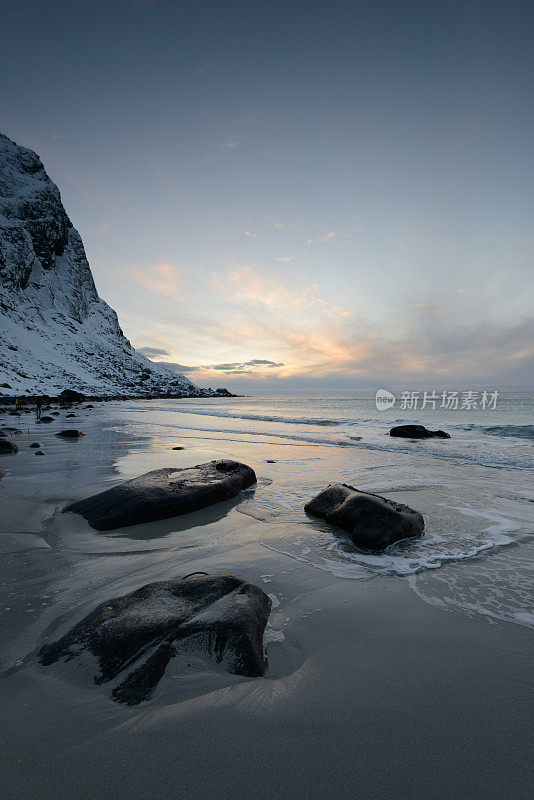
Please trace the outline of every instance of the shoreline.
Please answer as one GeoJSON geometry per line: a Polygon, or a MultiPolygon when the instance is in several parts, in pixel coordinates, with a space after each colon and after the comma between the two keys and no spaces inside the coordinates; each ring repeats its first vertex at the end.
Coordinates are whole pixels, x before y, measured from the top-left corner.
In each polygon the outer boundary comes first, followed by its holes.
{"type": "MultiPolygon", "coordinates": [[[[5,718],[0,738],[4,754],[3,795],[10,800],[31,796],[51,798],[110,796],[131,800],[152,796],[165,800],[184,794],[194,798],[335,798],[445,800],[529,797],[529,747],[532,719],[528,690],[532,632],[524,626],[436,604],[423,591],[447,574],[457,581],[465,574],[465,561],[417,575],[418,595],[407,578],[395,574],[339,575],[321,568],[331,556],[332,533],[300,512],[300,494],[292,501],[298,475],[307,464],[313,487],[356,460],[361,479],[377,484],[376,469],[384,470],[384,455],[294,443],[281,448],[274,463],[267,463],[274,444],[227,440],[222,433],[198,432],[183,451],[172,451],[184,430],[179,424],[159,429],[146,415],[124,414],[121,405],[101,405],[75,423],[87,431],[82,441],[66,442],[54,438],[56,426],[30,426],[23,442],[42,436],[49,458],[35,458],[26,446],[9,459],[9,475],[0,482],[4,514],[2,525],[2,604],[4,624],[0,685],[5,718]],[[91,664],[71,662],[44,669],[36,662],[37,649],[72,626],[98,604],[152,582],[199,571],[229,572],[256,583],[275,600],[265,639],[270,666],[264,678],[231,676],[209,661],[193,668],[172,662],[150,700],[130,709],[111,701],[107,687],[93,685],[91,664]],[[187,466],[230,455],[253,466],[259,479],[255,491],[187,516],[98,534],[80,516],[59,514],[64,504],[160,466],[187,466]],[[318,548],[313,561],[296,542],[318,548]],[[288,507],[272,505],[281,494],[288,507]]],[[[441,505],[452,490],[439,488],[442,465],[428,462],[425,482],[414,488],[404,485],[389,493],[424,511],[430,532],[439,522],[441,505]]],[[[410,470],[410,455],[389,453],[383,484],[410,470]]],[[[468,561],[470,570],[488,571],[495,582],[500,556],[483,554],[468,561]]],[[[447,511],[444,525],[485,526],[447,511]]],[[[482,482],[488,482],[485,470],[464,465],[457,468],[482,482]]]]}

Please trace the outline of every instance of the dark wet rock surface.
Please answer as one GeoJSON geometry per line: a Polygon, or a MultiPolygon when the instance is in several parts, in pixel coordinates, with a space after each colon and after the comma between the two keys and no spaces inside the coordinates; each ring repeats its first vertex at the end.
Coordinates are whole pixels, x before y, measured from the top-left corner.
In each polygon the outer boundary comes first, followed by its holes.
{"type": "Polygon", "coordinates": [[[147,699],[164,674],[169,661],[185,647],[200,648],[225,666],[230,673],[252,677],[262,676],[266,668],[263,643],[263,635],[271,607],[271,601],[261,588],[232,575],[205,575],[195,574],[184,578],[149,584],[136,591],[101,604],[58,641],[42,647],[39,656],[40,663],[47,667],[60,660],[70,661],[86,650],[96,657],[99,671],[94,677],[95,683],[102,684],[123,677],[110,693],[114,700],[133,705],[147,699]]]}
{"type": "Polygon", "coordinates": [[[43,423],[50,423],[55,421],[55,418],[51,416],[44,416],[40,418],[40,422],[43,423]]]}
{"type": "Polygon", "coordinates": [[[34,442],[29,445],[29,448],[36,449],[38,449],[42,447],[43,445],[40,443],[34,442]]]}
{"type": "Polygon", "coordinates": [[[62,431],[55,434],[56,436],[64,438],[75,439],[80,438],[86,435],[82,431],[75,429],[67,429],[62,431]]]}
{"type": "Polygon", "coordinates": [[[390,431],[390,436],[408,438],[450,438],[451,435],[441,430],[431,431],[420,425],[415,425],[409,424],[393,427],[390,431]]]}
{"type": "Polygon", "coordinates": [[[353,487],[343,484],[334,484],[327,487],[305,506],[306,512],[324,519],[329,523],[343,529],[350,534],[355,545],[363,549],[378,551],[383,550],[396,541],[421,535],[424,530],[424,519],[420,513],[406,506],[380,496],[365,492],[361,492],[353,487]]]}
{"type": "Polygon", "coordinates": [[[14,454],[18,452],[18,447],[15,443],[10,441],[6,439],[0,438],[0,454],[14,454]]]}
{"type": "Polygon", "coordinates": [[[183,469],[172,467],[155,470],[81,501],[70,504],[62,511],[81,514],[93,528],[102,531],[154,521],[189,513],[235,497],[240,491],[253,485],[256,481],[255,472],[243,463],[227,460],[218,460],[183,469]]]}

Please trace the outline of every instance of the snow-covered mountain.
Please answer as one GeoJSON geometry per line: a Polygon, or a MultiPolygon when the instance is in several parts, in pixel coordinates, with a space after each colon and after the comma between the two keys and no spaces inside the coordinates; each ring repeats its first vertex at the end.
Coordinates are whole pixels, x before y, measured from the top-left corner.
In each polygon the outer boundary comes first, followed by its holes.
{"type": "Polygon", "coordinates": [[[0,135],[0,394],[56,394],[65,388],[78,390],[91,395],[141,395],[166,393],[181,394],[214,394],[209,390],[200,390],[185,377],[151,361],[134,349],[121,330],[116,313],[98,296],[80,235],[73,227],[63,207],[59,190],[47,175],[37,154],[0,135]]]}

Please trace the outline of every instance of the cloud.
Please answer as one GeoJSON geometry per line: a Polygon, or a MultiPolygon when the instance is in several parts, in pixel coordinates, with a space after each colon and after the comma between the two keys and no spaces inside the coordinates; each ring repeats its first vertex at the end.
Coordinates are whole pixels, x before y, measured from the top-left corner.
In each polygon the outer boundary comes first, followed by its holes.
{"type": "Polygon", "coordinates": [[[170,352],[164,349],[157,348],[153,347],[138,347],[137,350],[144,355],[150,359],[159,358],[165,356],[169,356],[170,352]]]}
{"type": "Polygon", "coordinates": [[[161,360],[161,356],[166,356],[170,355],[169,351],[158,348],[148,347],[136,348],[151,360],[156,359],[156,363],[177,372],[184,373],[200,372],[204,373],[217,372],[223,372],[227,374],[258,374],[257,369],[262,368],[272,369],[277,368],[284,367],[284,363],[271,361],[266,359],[254,359],[244,362],[230,362],[217,364],[190,366],[175,362],[161,360]]]}
{"type": "Polygon", "coordinates": [[[245,230],[244,233],[245,236],[252,238],[258,238],[258,234],[252,232],[247,230],[245,230]]]}
{"type": "Polygon", "coordinates": [[[202,370],[202,367],[196,366],[188,366],[175,362],[159,361],[155,363],[157,363],[164,367],[165,367],[179,373],[189,373],[196,372],[202,370]]]}
{"type": "Polygon", "coordinates": [[[294,257],[292,256],[280,256],[282,257],[277,257],[276,260],[280,262],[288,263],[294,260],[294,257]]]}
{"type": "MultiPolygon", "coordinates": [[[[245,362],[238,362],[217,364],[204,367],[202,369],[211,370],[224,370],[222,371],[230,370],[237,371],[235,370],[243,371],[245,367],[261,367],[276,368],[285,366],[284,363],[271,361],[263,359],[253,359],[245,362]]],[[[246,371],[251,372],[251,369],[246,371]]]]}
{"type": "Polygon", "coordinates": [[[167,294],[175,292],[178,288],[177,273],[183,271],[179,265],[168,263],[161,263],[152,265],[144,269],[136,267],[133,270],[134,280],[149,290],[167,294]]]}
{"type": "Polygon", "coordinates": [[[254,359],[245,363],[245,366],[258,366],[277,367],[281,367],[286,366],[282,363],[278,363],[263,359],[254,359]]]}
{"type": "Polygon", "coordinates": [[[318,238],[317,239],[318,242],[326,242],[332,240],[336,238],[336,233],[334,232],[329,232],[318,238]]]}
{"type": "Polygon", "coordinates": [[[198,69],[196,74],[199,75],[205,74],[205,73],[217,64],[217,60],[213,60],[208,62],[198,69]]]}

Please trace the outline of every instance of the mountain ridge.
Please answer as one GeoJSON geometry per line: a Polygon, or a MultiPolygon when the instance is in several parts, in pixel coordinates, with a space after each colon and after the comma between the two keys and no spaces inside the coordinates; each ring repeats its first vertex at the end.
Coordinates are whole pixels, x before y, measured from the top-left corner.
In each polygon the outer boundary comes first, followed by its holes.
{"type": "Polygon", "coordinates": [[[0,333],[0,388],[12,390],[13,394],[59,394],[65,387],[88,395],[113,396],[213,396],[221,393],[197,387],[184,376],[148,359],[133,348],[121,329],[116,312],[98,295],[81,238],[64,209],[58,187],[48,176],[38,155],[0,133],[0,315],[2,322],[0,333]]]}

